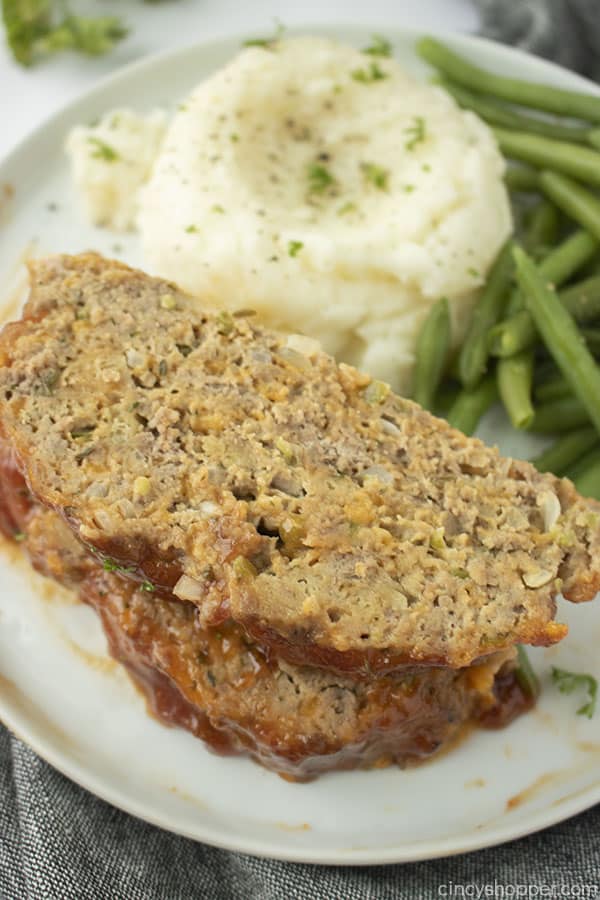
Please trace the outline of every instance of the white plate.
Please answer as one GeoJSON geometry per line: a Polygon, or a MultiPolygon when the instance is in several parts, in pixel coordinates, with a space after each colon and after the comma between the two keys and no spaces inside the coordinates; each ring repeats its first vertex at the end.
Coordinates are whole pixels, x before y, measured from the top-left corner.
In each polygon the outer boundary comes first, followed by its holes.
{"type": "MultiPolygon", "coordinates": [[[[550,664],[599,675],[600,605],[560,609],[560,618],[570,624],[571,633],[561,646],[532,654],[545,686],[537,709],[501,732],[475,732],[452,752],[418,769],[330,774],[311,784],[292,785],[242,758],[218,758],[185,731],[165,728],[152,719],[122,670],[107,657],[103,634],[92,610],[69,602],[69,596],[38,578],[6,546],[0,554],[0,718],[20,737],[65,774],[114,805],[172,831],[219,846],[282,859],[339,864],[387,863],[422,859],[467,851],[507,840],[547,826],[600,801],[600,714],[590,721],[575,714],[579,699],[558,694],[549,682],[550,664]]],[[[0,183],[13,185],[15,193],[0,229],[0,275],[5,285],[25,248],[33,239],[36,252],[95,249],[141,264],[135,238],[119,238],[84,224],[71,190],[62,145],[67,129],[124,103],[140,109],[171,103],[237,52],[239,38],[157,56],[119,72],[40,127],[0,167],[0,183]]],[[[592,90],[593,86],[558,68],[509,49],[472,38],[452,37],[449,42],[481,64],[527,78],[592,90]]],[[[530,453],[532,442],[517,442],[498,413],[486,421],[482,435],[514,455],[530,453]]],[[[423,72],[411,49],[417,34],[390,28],[398,58],[410,68],[423,72]]],[[[308,33],[323,33],[362,46],[373,29],[366,27],[304,29],[308,33]]]]}

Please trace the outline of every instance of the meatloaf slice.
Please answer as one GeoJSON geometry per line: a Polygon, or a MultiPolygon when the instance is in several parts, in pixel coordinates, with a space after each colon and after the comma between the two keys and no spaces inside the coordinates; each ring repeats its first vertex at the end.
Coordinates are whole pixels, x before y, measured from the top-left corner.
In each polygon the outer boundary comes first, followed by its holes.
{"type": "Polygon", "coordinates": [[[123,577],[150,585],[154,598],[176,596],[197,605],[203,628],[232,619],[287,660],[365,675],[414,664],[460,667],[518,642],[544,645],[559,641],[568,629],[553,621],[557,591],[574,601],[591,599],[600,585],[599,505],[579,498],[571,484],[509,459],[458,432],[349,366],[338,365],[306,337],[280,335],[255,326],[249,314],[208,313],[173,285],[93,254],[51,257],[30,266],[31,292],[22,320],[6,327],[0,338],[0,426],[34,495],[45,505],[60,511],[79,539],[123,577]]]}
{"type": "Polygon", "coordinates": [[[492,655],[484,662],[460,671],[437,668],[421,669],[360,680],[277,661],[246,635],[242,627],[230,621],[219,628],[203,627],[197,606],[180,600],[159,598],[119,576],[107,572],[73,535],[58,513],[34,503],[7,454],[0,454],[0,528],[9,536],[17,535],[36,569],[78,590],[82,600],[91,604],[100,615],[113,656],[122,662],[146,695],[150,707],[165,724],[185,727],[219,753],[245,753],[283,776],[301,781],[333,769],[415,763],[428,757],[455,738],[470,720],[491,728],[501,726],[531,706],[534,698],[522,690],[517,677],[513,649],[492,655]]]}

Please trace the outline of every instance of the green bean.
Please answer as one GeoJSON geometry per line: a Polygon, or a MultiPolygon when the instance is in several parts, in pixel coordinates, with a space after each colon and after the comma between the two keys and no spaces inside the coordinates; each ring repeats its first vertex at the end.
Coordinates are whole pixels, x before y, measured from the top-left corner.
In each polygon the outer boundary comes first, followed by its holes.
{"type": "Polygon", "coordinates": [[[560,218],[556,206],[548,201],[542,200],[531,210],[524,239],[524,245],[529,253],[535,254],[543,247],[555,244],[559,234],[560,218]]]}
{"type": "Polygon", "coordinates": [[[600,371],[593,357],[587,348],[573,318],[561,303],[555,291],[548,288],[544,278],[524,251],[516,246],[513,252],[516,268],[517,279],[537,328],[548,350],[572,388],[574,394],[581,402],[588,412],[591,421],[600,432],[600,371]]]}
{"type": "Polygon", "coordinates": [[[493,128],[494,135],[502,152],[511,159],[516,159],[543,168],[570,175],[585,183],[600,187],[600,151],[535,135],[493,128]]]}
{"type": "Polygon", "coordinates": [[[575,487],[582,496],[596,499],[600,499],[600,454],[597,450],[595,461],[590,463],[574,480],[575,487]]]}
{"type": "Polygon", "coordinates": [[[592,322],[600,318],[600,276],[596,275],[578,282],[558,293],[561,301],[578,322],[583,323],[592,322]]]}
{"type": "Polygon", "coordinates": [[[533,373],[533,353],[527,351],[499,361],[496,374],[499,394],[513,426],[518,429],[528,428],[534,417],[534,410],[531,400],[531,392],[533,373]]]}
{"type": "MultiPolygon", "coordinates": [[[[512,355],[532,345],[536,338],[536,329],[532,318],[527,310],[518,311],[523,299],[518,287],[511,293],[506,310],[507,318],[491,329],[488,335],[488,349],[491,355],[503,357],[512,355]]],[[[546,281],[558,286],[567,280],[598,251],[598,242],[586,231],[578,230],[547,256],[539,265],[538,270],[541,277],[546,281]]]]}
{"type": "Polygon", "coordinates": [[[597,149],[600,149],[600,129],[591,129],[588,134],[587,139],[590,144],[597,149]]]}
{"type": "Polygon", "coordinates": [[[554,86],[505,77],[479,68],[451,50],[441,42],[431,37],[423,37],[417,43],[416,48],[419,55],[449,78],[459,84],[471,89],[476,86],[478,92],[490,95],[509,102],[528,107],[569,117],[577,117],[594,122],[600,122],[600,98],[588,93],[559,89],[554,86]]]}
{"type": "Polygon", "coordinates": [[[536,388],[535,393],[536,400],[543,402],[559,399],[570,396],[572,392],[570,384],[560,375],[555,378],[548,381],[536,388]]]}
{"type": "MultiPolygon", "coordinates": [[[[521,310],[500,323],[491,330],[488,337],[488,345],[491,355],[509,356],[528,348],[536,342],[537,334],[532,318],[527,310],[521,310]]],[[[596,276],[578,283],[560,292],[558,296],[565,307],[579,323],[584,324],[595,321],[600,318],[600,278],[596,276]]],[[[598,340],[594,338],[596,346],[598,340]]]]}
{"type": "Polygon", "coordinates": [[[518,666],[515,672],[515,677],[521,689],[525,695],[534,698],[538,696],[540,692],[540,685],[539,680],[531,664],[525,649],[522,645],[517,645],[517,656],[518,666]]]}
{"type": "Polygon", "coordinates": [[[434,396],[439,384],[444,369],[450,343],[451,333],[449,306],[447,298],[443,297],[432,308],[422,327],[417,341],[413,399],[424,408],[431,410],[434,396]]]}
{"type": "Polygon", "coordinates": [[[547,281],[558,287],[565,282],[579,269],[595,255],[598,250],[598,239],[585,230],[577,230],[567,238],[547,257],[539,265],[540,275],[547,281]]]}
{"type": "Polygon", "coordinates": [[[537,171],[525,166],[509,166],[505,173],[504,179],[507,189],[512,192],[533,193],[540,191],[539,175],[537,171]]]}
{"type": "Polygon", "coordinates": [[[582,455],[598,444],[598,435],[595,429],[590,426],[578,429],[568,433],[559,438],[554,444],[538,456],[532,460],[533,465],[541,472],[551,472],[558,476],[566,472],[582,455]]]}
{"type": "Polygon", "coordinates": [[[537,336],[534,322],[528,310],[522,309],[509,317],[489,331],[488,338],[488,349],[490,354],[502,358],[507,358],[531,346],[535,343],[537,336]]]}
{"type": "Polygon", "coordinates": [[[471,435],[475,431],[480,420],[487,410],[496,402],[498,395],[496,381],[494,375],[488,375],[472,390],[463,389],[448,412],[447,420],[451,426],[461,431],[466,435],[471,435]]]}
{"type": "MultiPolygon", "coordinates": [[[[524,303],[523,299],[518,287],[514,287],[511,291],[505,307],[505,316],[510,317],[523,309],[524,303]]],[[[489,341],[490,339],[489,334],[493,333],[493,328],[488,335],[488,350],[489,348],[489,341]]]]}
{"type": "Polygon", "coordinates": [[[577,397],[569,396],[562,399],[548,402],[536,407],[534,417],[528,430],[535,433],[548,434],[567,432],[589,424],[590,419],[586,408],[577,397]]]}
{"type": "Polygon", "coordinates": [[[488,331],[500,318],[512,277],[514,265],[512,259],[512,242],[508,240],[497,257],[488,275],[487,281],[474,310],[468,332],[461,349],[459,359],[460,378],[465,388],[472,389],[480,380],[486,371],[488,358],[487,339],[488,331]]]}
{"type": "Polygon", "coordinates": [[[435,81],[456,99],[459,105],[474,112],[487,123],[519,131],[531,132],[556,139],[585,144],[592,129],[584,126],[573,126],[565,125],[526,114],[469,90],[446,78],[440,78],[435,81]]]}
{"type": "MultiPolygon", "coordinates": [[[[596,239],[600,241],[600,200],[593,194],[575,181],[557,172],[549,171],[543,171],[540,176],[540,182],[543,190],[565,214],[587,229],[596,239]]],[[[600,176],[600,154],[598,154],[598,171],[600,176]]]]}

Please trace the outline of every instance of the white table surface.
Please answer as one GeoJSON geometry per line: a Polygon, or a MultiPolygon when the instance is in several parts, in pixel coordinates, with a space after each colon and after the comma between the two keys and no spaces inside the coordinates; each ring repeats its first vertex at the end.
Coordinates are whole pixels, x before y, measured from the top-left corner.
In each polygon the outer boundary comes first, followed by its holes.
{"type": "Polygon", "coordinates": [[[70,0],[73,9],[105,15],[115,14],[125,19],[131,29],[130,34],[107,56],[92,59],[66,52],[27,70],[15,63],[3,40],[0,46],[0,108],[5,125],[0,131],[0,159],[41,121],[111,71],[143,56],[162,50],[190,44],[200,40],[247,32],[249,36],[272,33],[275,18],[287,25],[358,23],[383,32],[389,23],[438,31],[471,31],[477,28],[478,16],[471,0],[370,0],[360,3],[349,0],[305,0],[301,2],[257,0],[165,0],[153,4],[137,0],[70,0]]]}

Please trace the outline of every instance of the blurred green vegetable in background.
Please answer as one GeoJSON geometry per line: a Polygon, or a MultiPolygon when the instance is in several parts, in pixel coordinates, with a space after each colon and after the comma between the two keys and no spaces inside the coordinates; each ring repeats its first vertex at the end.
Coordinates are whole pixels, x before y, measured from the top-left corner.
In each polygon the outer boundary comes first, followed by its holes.
{"type": "Polygon", "coordinates": [[[112,16],[93,17],[74,15],[67,4],[61,0],[2,0],[2,13],[8,44],[16,60],[24,66],[29,66],[38,59],[64,49],[74,49],[89,55],[99,55],[105,53],[127,34],[127,29],[119,18],[112,16]]]}
{"type": "MultiPolygon", "coordinates": [[[[74,14],[68,0],[2,0],[2,15],[8,45],[15,59],[24,66],[29,66],[41,59],[59,51],[70,49],[92,56],[101,55],[111,50],[115,44],[127,35],[128,29],[121,18],[116,16],[93,16],[74,14]]],[[[144,2],[156,2],[156,0],[144,0],[144,2]]]]}

